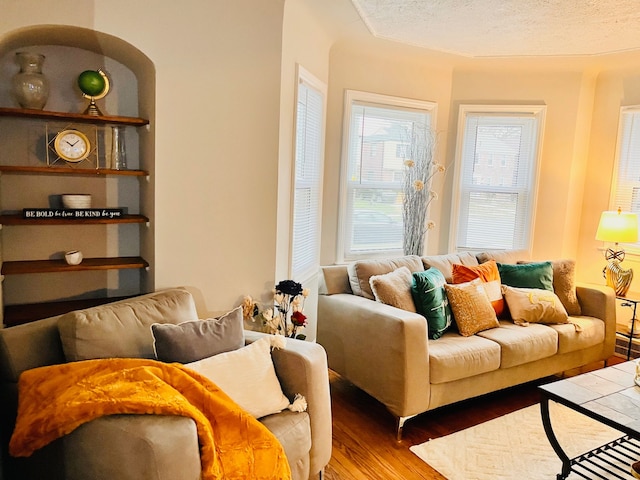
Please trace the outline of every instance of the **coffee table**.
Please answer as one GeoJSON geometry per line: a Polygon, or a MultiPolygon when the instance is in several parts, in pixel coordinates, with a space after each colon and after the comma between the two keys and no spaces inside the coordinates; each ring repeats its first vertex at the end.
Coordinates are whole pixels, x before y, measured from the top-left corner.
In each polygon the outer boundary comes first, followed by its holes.
{"type": "Polygon", "coordinates": [[[547,384],[538,387],[541,397],[540,405],[542,420],[546,434],[554,450],[562,462],[562,471],[556,476],[557,480],[563,480],[572,472],[580,477],[588,479],[632,479],[629,466],[640,459],[640,388],[634,384],[635,362],[630,361],[547,384]],[[553,430],[549,413],[549,400],[553,400],[615,429],[623,434],[620,438],[573,458],[569,458],[559,443],[553,430]]]}

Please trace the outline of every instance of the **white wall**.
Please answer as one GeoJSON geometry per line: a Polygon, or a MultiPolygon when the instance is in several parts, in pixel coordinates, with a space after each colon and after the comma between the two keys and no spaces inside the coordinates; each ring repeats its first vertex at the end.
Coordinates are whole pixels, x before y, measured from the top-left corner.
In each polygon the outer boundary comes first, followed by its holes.
{"type": "Polygon", "coordinates": [[[36,0],[14,1],[0,0],[0,37],[20,27],[36,24],[66,24],[89,28],[116,36],[138,48],[150,58],[156,68],[155,155],[155,288],[185,285],[195,294],[201,314],[231,309],[246,292],[260,292],[275,279],[276,203],[278,164],[283,1],[256,2],[251,0],[183,1],[60,1],[44,3],[36,0]]]}

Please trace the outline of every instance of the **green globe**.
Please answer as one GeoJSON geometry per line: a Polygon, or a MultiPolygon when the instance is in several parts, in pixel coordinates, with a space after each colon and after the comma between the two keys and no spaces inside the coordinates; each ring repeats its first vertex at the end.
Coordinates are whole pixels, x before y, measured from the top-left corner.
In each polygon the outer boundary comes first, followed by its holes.
{"type": "Polygon", "coordinates": [[[105,90],[106,84],[104,77],[97,71],[88,70],[81,73],[78,78],[78,85],[80,89],[85,95],[93,97],[100,95],[105,90]]]}

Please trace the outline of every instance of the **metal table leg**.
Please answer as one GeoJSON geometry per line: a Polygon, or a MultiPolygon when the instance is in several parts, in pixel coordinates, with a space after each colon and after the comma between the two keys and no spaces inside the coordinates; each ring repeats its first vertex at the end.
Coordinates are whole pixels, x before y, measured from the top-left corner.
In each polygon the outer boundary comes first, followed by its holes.
{"type": "Polygon", "coordinates": [[[571,470],[571,460],[561,447],[553,430],[551,423],[549,411],[549,399],[542,394],[540,402],[541,416],[545,432],[550,443],[555,452],[562,462],[562,471],[556,477],[557,480],[563,480],[567,478],[571,470]]]}

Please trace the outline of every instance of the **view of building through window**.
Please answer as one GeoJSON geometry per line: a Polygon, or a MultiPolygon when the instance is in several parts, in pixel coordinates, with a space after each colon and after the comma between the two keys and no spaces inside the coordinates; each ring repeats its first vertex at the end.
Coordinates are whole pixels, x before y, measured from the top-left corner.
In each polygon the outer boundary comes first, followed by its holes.
{"type": "MultiPolygon", "coordinates": [[[[415,149],[411,145],[414,129],[430,129],[432,104],[418,105],[413,109],[398,105],[374,103],[368,97],[372,95],[352,91],[353,99],[345,106],[349,110],[348,143],[346,155],[346,173],[343,179],[344,191],[341,214],[343,257],[347,259],[372,254],[401,252],[403,243],[402,192],[405,163],[415,149]]],[[[372,100],[390,102],[389,98],[372,100]]]]}
{"type": "Polygon", "coordinates": [[[461,151],[457,152],[452,229],[455,250],[510,249],[529,249],[537,183],[538,159],[541,125],[544,107],[495,107],[462,105],[458,135],[462,135],[461,151]]]}

